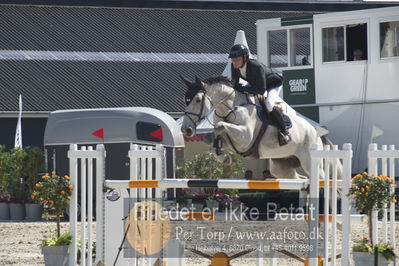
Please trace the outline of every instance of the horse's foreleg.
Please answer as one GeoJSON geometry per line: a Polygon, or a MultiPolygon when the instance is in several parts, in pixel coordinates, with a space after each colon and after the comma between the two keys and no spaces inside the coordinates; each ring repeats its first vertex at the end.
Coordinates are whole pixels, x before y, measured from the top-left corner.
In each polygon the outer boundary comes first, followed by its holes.
{"type": "Polygon", "coordinates": [[[297,166],[292,164],[292,159],[288,158],[280,158],[278,159],[271,159],[270,164],[270,171],[272,175],[278,178],[283,179],[301,179],[302,175],[301,177],[296,171],[297,166]]]}
{"type": "Polygon", "coordinates": [[[247,126],[241,125],[237,125],[229,123],[223,121],[219,121],[215,126],[215,131],[216,135],[219,135],[223,133],[227,134],[230,138],[232,142],[236,145],[237,148],[240,148],[247,147],[250,143],[253,137],[253,131],[248,128],[247,126]]]}

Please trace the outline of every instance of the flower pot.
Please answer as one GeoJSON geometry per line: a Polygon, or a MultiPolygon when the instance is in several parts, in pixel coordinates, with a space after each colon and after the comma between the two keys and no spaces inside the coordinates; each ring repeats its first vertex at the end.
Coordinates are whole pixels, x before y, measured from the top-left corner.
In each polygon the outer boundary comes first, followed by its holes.
{"type": "Polygon", "coordinates": [[[43,246],[42,249],[43,257],[44,255],[45,266],[68,266],[69,262],[69,245],[65,245],[63,246],[43,246]]]}
{"type": "Polygon", "coordinates": [[[206,207],[213,211],[217,211],[219,208],[219,202],[216,200],[206,200],[206,207]]]}
{"type": "Polygon", "coordinates": [[[25,209],[26,215],[25,219],[29,221],[40,221],[41,219],[43,210],[41,205],[40,204],[30,203],[26,203],[25,205],[25,209]]]}
{"type": "Polygon", "coordinates": [[[199,212],[203,210],[203,204],[199,203],[192,203],[192,206],[189,207],[192,208],[193,211],[199,212]]]}
{"type": "Polygon", "coordinates": [[[192,199],[185,199],[184,201],[180,202],[179,203],[179,208],[184,208],[182,207],[189,208],[190,208],[192,204],[192,199]]]}
{"type": "MultiPolygon", "coordinates": [[[[357,266],[374,266],[374,254],[371,254],[367,252],[353,252],[354,265],[357,266]]],[[[385,257],[380,254],[378,254],[378,265],[381,266],[386,266],[391,265],[391,261],[386,260],[385,257]]]]}
{"type": "Polygon", "coordinates": [[[10,219],[10,215],[9,204],[8,202],[0,202],[0,220],[8,220],[10,219]]]}
{"type": "Polygon", "coordinates": [[[20,203],[9,203],[10,213],[10,220],[24,220],[25,218],[25,208],[24,204],[20,203]]]}

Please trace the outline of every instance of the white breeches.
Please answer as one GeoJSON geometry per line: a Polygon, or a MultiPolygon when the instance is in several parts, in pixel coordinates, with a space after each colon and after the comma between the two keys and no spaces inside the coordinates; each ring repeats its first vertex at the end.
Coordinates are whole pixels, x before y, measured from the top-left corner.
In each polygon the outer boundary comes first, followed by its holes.
{"type": "Polygon", "coordinates": [[[276,87],[269,90],[264,93],[265,99],[265,104],[268,111],[271,112],[273,109],[275,105],[275,103],[280,101],[281,99],[279,96],[279,94],[282,88],[282,86],[278,86],[280,87],[276,87]]]}

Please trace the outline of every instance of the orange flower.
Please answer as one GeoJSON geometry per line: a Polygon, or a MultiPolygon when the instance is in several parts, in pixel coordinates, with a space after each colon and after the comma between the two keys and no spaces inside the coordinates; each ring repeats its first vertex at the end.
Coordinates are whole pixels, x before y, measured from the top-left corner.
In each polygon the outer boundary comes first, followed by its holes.
{"type": "Polygon", "coordinates": [[[38,188],[41,187],[41,183],[38,183],[34,186],[38,188]]]}
{"type": "Polygon", "coordinates": [[[64,178],[69,180],[71,178],[69,176],[65,175],[64,178]]]}
{"type": "Polygon", "coordinates": [[[70,191],[71,190],[73,190],[73,185],[71,183],[69,186],[70,191]]]}
{"type": "Polygon", "coordinates": [[[56,171],[52,171],[51,173],[52,175],[56,175],[56,171]]]}
{"type": "Polygon", "coordinates": [[[365,194],[366,198],[368,196],[368,192],[366,192],[365,194]]]}
{"type": "Polygon", "coordinates": [[[65,191],[61,191],[60,194],[63,195],[65,194],[65,191]]]}

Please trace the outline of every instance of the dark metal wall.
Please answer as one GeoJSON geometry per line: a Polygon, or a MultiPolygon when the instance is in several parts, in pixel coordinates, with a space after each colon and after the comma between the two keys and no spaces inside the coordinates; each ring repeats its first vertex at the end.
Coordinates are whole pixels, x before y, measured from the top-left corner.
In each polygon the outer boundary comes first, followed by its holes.
{"type": "MultiPolygon", "coordinates": [[[[22,138],[23,146],[37,146],[43,149],[43,139],[47,118],[22,118],[22,138]]],[[[5,145],[8,150],[14,147],[16,127],[17,123],[17,118],[0,118],[0,145],[5,145]]]]}

